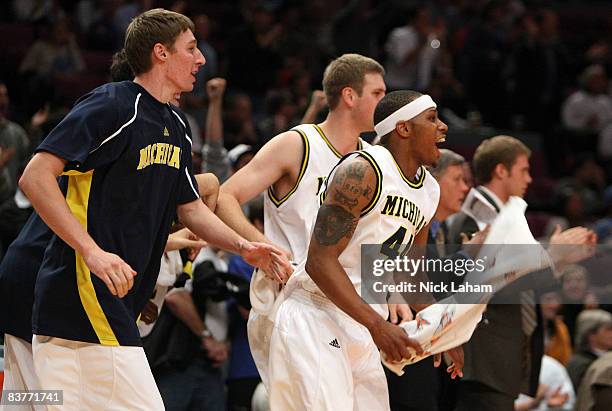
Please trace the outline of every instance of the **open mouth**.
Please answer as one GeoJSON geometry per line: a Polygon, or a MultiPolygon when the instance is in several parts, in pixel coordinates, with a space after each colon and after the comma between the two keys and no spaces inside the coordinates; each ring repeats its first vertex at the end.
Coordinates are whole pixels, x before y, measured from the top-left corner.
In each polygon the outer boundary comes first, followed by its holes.
{"type": "Polygon", "coordinates": [[[445,142],[446,138],[446,137],[447,136],[443,135],[436,140],[436,144],[442,143],[445,142]]]}

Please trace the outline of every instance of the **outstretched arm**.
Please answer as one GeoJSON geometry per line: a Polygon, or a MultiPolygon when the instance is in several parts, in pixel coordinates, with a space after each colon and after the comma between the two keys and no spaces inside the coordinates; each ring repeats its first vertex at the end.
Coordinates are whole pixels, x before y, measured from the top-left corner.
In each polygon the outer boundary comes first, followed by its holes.
{"type": "Polygon", "coordinates": [[[297,180],[304,148],[301,137],[295,132],[289,131],[275,137],[261,148],[252,160],[226,181],[221,187],[217,205],[216,214],[229,226],[250,241],[270,242],[256,227],[251,224],[243,213],[240,206],[244,204],[269,188],[282,179],[288,180],[290,185],[297,180]]]}
{"type": "Polygon", "coordinates": [[[291,264],[283,255],[282,251],[270,244],[256,243],[247,241],[226,225],[199,199],[180,205],[177,210],[180,221],[196,235],[210,244],[231,252],[241,255],[247,263],[260,268],[282,280],[288,278],[292,270],[291,264]]]}

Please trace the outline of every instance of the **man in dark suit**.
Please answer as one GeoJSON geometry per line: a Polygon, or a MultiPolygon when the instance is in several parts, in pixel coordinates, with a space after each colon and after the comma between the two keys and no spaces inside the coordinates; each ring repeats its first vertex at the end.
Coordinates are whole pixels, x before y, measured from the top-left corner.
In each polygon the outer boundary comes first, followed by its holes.
{"type": "MultiPolygon", "coordinates": [[[[446,367],[434,368],[434,362],[433,357],[429,357],[404,369],[404,375],[400,377],[387,370],[387,376],[391,407],[392,411],[433,411],[452,410],[454,391],[450,377],[445,370],[446,367]]],[[[448,232],[445,223],[447,217],[459,211],[469,189],[465,181],[463,165],[466,160],[458,154],[446,149],[440,149],[441,154],[436,167],[429,170],[439,183],[440,187],[440,201],[430,227],[428,242],[427,257],[431,259],[444,258],[467,258],[467,254],[461,253],[450,254],[447,249],[448,232]]],[[[437,283],[461,280],[462,278],[446,272],[433,273],[429,271],[428,278],[437,283]]],[[[436,294],[436,301],[444,297],[436,294]]]]}
{"type": "MultiPolygon", "coordinates": [[[[550,283],[555,280],[553,271],[549,269],[531,274],[496,293],[489,304],[483,320],[476,329],[470,341],[464,345],[465,358],[464,377],[458,384],[456,411],[514,411],[514,399],[522,392],[535,398],[543,350],[543,332],[539,312],[535,305],[536,297],[534,291],[525,285],[527,278],[536,279],[538,283],[550,283]],[[514,304],[499,304],[503,301],[514,304]]],[[[480,185],[474,188],[489,206],[493,219],[511,196],[523,197],[530,182],[529,163],[530,150],[520,141],[510,136],[497,136],[483,141],[477,149],[473,158],[474,177],[480,185]]],[[[493,221],[478,221],[461,211],[449,226],[449,237],[452,243],[459,244],[462,238],[482,229],[493,221]]],[[[555,232],[550,242],[556,244],[592,243],[595,237],[590,231],[580,228],[579,241],[575,235],[576,229],[555,232]]]]}

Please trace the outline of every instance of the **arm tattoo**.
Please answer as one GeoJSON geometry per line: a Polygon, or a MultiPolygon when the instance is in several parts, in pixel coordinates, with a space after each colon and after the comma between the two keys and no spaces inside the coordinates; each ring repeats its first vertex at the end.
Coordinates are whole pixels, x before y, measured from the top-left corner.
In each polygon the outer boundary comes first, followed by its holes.
{"type": "Polygon", "coordinates": [[[364,195],[368,196],[368,187],[363,185],[364,177],[368,166],[362,162],[355,162],[340,168],[334,178],[333,185],[333,200],[346,207],[350,210],[352,210],[358,205],[360,196],[364,195]]]}
{"type": "Polygon", "coordinates": [[[358,203],[358,201],[356,198],[352,198],[348,196],[340,190],[336,188],[334,191],[333,199],[339,203],[340,204],[347,207],[352,210],[358,203]]]}
{"type": "Polygon", "coordinates": [[[359,219],[338,205],[328,205],[324,204],[319,210],[314,230],[314,236],[319,244],[327,246],[337,244],[339,240],[345,237],[350,239],[359,219]]]}

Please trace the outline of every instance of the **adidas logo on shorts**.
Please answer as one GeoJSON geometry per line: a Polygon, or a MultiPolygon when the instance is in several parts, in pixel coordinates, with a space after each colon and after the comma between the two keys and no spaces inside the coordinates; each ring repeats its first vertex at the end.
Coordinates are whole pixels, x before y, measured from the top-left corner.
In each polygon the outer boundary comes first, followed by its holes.
{"type": "Polygon", "coordinates": [[[328,344],[331,346],[335,348],[341,348],[336,338],[335,338],[328,344]]]}

